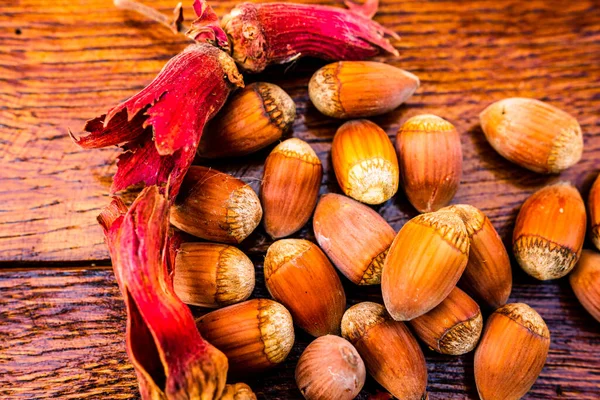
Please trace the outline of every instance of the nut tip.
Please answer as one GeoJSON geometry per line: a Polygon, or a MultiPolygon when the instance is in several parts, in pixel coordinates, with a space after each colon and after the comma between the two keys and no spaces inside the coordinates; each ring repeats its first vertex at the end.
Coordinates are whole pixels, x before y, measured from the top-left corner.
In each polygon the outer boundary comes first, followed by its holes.
{"type": "Polygon", "coordinates": [[[528,305],[524,303],[511,303],[505,305],[494,312],[506,316],[527,329],[536,334],[545,338],[550,338],[550,333],[546,324],[542,317],[532,308],[528,305]]]}
{"type": "Polygon", "coordinates": [[[293,100],[283,89],[276,85],[264,82],[255,83],[258,93],[261,97],[263,102],[263,106],[270,118],[272,123],[284,132],[288,130],[294,122],[296,115],[296,107],[293,100]]]}
{"type": "Polygon", "coordinates": [[[481,312],[478,312],[474,317],[468,320],[454,326],[445,333],[441,338],[438,345],[440,350],[443,354],[458,355],[464,354],[473,350],[479,341],[483,326],[483,320],[481,312]]]}
{"type": "Polygon", "coordinates": [[[422,114],[410,118],[403,124],[401,129],[404,131],[415,131],[438,132],[443,132],[452,131],[456,129],[451,123],[440,117],[432,114],[422,114]]]}
{"type": "Polygon", "coordinates": [[[526,273],[539,280],[549,280],[561,278],[569,273],[575,265],[578,259],[578,253],[566,247],[550,241],[541,237],[529,235],[522,235],[514,242],[513,246],[514,254],[519,264],[526,273]]]}
{"type": "Polygon", "coordinates": [[[265,299],[260,299],[258,311],[259,327],[261,335],[261,339],[264,344],[264,351],[269,361],[275,364],[279,363],[286,359],[293,346],[295,338],[292,317],[288,310],[281,304],[271,300],[265,299]]]}
{"type": "Polygon", "coordinates": [[[283,239],[275,242],[268,248],[264,263],[264,275],[267,280],[284,264],[298,257],[302,254],[309,250],[313,243],[303,239],[283,239]]]}
{"type": "Polygon", "coordinates": [[[251,295],[255,285],[255,275],[254,266],[250,259],[240,250],[232,246],[228,246],[221,253],[217,270],[215,299],[219,305],[224,306],[234,304],[246,300],[251,295]]]}
{"type": "Polygon", "coordinates": [[[297,138],[291,138],[282,142],[276,146],[273,150],[271,154],[281,153],[285,156],[292,158],[297,158],[308,162],[314,164],[321,164],[319,159],[315,152],[309,144],[302,140],[297,138]]]}
{"type": "Polygon", "coordinates": [[[463,220],[455,213],[447,209],[443,209],[438,211],[429,213],[421,214],[411,220],[416,223],[421,225],[433,227],[443,238],[453,246],[464,254],[468,254],[469,250],[469,237],[463,220]]]}
{"type": "Polygon", "coordinates": [[[444,210],[448,210],[453,212],[457,214],[462,220],[467,230],[469,237],[472,237],[475,233],[479,231],[483,228],[485,221],[487,217],[482,211],[475,207],[471,205],[465,204],[456,204],[444,208],[440,211],[444,210]]]}
{"type": "Polygon", "coordinates": [[[372,302],[362,302],[351,307],[344,313],[341,324],[342,336],[352,343],[354,343],[363,337],[368,331],[372,327],[386,320],[390,319],[390,317],[383,305],[372,302]]]}
{"type": "Polygon", "coordinates": [[[254,191],[248,184],[234,191],[227,203],[227,211],[226,222],[229,229],[229,234],[239,243],[252,233],[261,221],[263,213],[259,198],[254,191]]]}

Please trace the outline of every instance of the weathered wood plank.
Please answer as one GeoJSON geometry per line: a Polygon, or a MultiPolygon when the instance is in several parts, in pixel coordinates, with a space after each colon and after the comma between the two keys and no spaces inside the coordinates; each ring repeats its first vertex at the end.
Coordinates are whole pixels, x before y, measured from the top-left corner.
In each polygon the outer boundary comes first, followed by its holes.
{"type": "MultiPolygon", "coordinates": [[[[109,0],[16,1],[0,3],[0,194],[0,259],[8,269],[0,270],[0,398],[138,398],[135,376],[124,352],[124,310],[111,272],[106,269],[71,269],[60,261],[104,260],[108,255],[94,217],[106,202],[117,149],[82,151],[70,142],[66,129],[80,130],[84,122],[141,89],[172,55],[184,48],[187,42],[136,15],[115,9],[109,0]],[[6,261],[58,261],[53,270],[19,270],[6,261]]],[[[401,58],[387,61],[420,75],[422,87],[408,103],[389,115],[373,119],[393,137],[403,121],[418,113],[433,112],[453,122],[461,132],[465,161],[464,179],[454,202],[468,202],[486,211],[508,244],[517,209],[528,195],[544,184],[568,178],[586,194],[600,166],[600,5],[595,1],[453,1],[383,0],[377,20],[399,32],[401,58]],[[549,101],[576,116],[582,125],[586,144],[583,161],[560,176],[542,177],[516,167],[498,156],[484,140],[476,115],[490,102],[509,96],[529,96],[549,101]]],[[[515,288],[510,301],[524,301],[536,308],[548,323],[553,335],[549,361],[528,398],[600,399],[600,327],[577,303],[565,279],[542,284],[515,270],[515,288]]],[[[309,59],[287,67],[278,67],[248,80],[268,80],[283,86],[299,106],[293,134],[312,143],[324,164],[325,176],[321,191],[339,192],[329,161],[330,143],[339,122],[322,117],[308,101],[306,85],[311,73],[324,63],[309,59]]],[[[429,384],[432,399],[475,398],[471,355],[455,358],[426,353],[430,373],[429,384]]],[[[299,331],[297,345],[284,365],[248,383],[265,399],[299,399],[293,380],[294,365],[310,338],[299,331]]],[[[212,165],[241,177],[258,189],[267,150],[245,159],[217,162],[212,165]]],[[[377,209],[397,229],[415,213],[401,194],[377,209]]],[[[270,242],[260,229],[241,246],[253,254],[258,267],[256,296],[266,296],[259,259],[270,242]]],[[[379,298],[379,288],[358,289],[344,280],[350,302],[379,298]]],[[[169,14],[175,2],[164,0],[145,1],[169,14]]],[[[237,2],[215,1],[217,12],[222,15],[237,2]]],[[[379,388],[370,380],[361,399],[379,388]]],[[[312,238],[312,230],[308,225],[297,236],[312,238]]]]}
{"type": "MultiPolygon", "coordinates": [[[[390,62],[418,74],[423,85],[410,101],[391,114],[374,119],[393,137],[401,123],[414,114],[432,112],[451,120],[461,132],[465,161],[464,179],[454,202],[467,202],[484,209],[507,240],[517,209],[526,196],[541,185],[560,179],[572,180],[585,194],[598,167],[600,152],[600,7],[594,0],[572,2],[542,1],[517,2],[507,1],[432,2],[384,0],[377,20],[399,32],[401,57],[390,62]],[[506,96],[527,96],[545,99],[577,116],[583,128],[586,146],[583,161],[558,177],[542,177],[516,167],[498,156],[484,140],[476,116],[488,103],[506,96]]],[[[23,0],[0,4],[0,161],[0,260],[41,261],[95,260],[108,258],[95,217],[100,207],[108,202],[107,192],[117,151],[113,149],[81,151],[67,138],[66,129],[80,130],[85,120],[101,113],[146,85],[169,57],[184,48],[186,41],[132,13],[116,10],[108,0],[53,1],[23,0]]],[[[339,123],[321,116],[308,101],[306,85],[311,74],[322,62],[302,61],[288,68],[280,67],[252,79],[270,80],[281,85],[294,97],[299,111],[292,135],[311,141],[325,165],[325,176],[322,191],[338,191],[328,155],[331,140],[339,123]]],[[[213,164],[257,184],[267,151],[245,160],[213,164]]],[[[401,193],[378,209],[398,229],[414,212],[401,193]]],[[[268,239],[259,231],[244,246],[253,251],[263,251],[268,239]]],[[[174,4],[171,0],[146,1],[168,13],[174,4]]],[[[224,14],[235,1],[214,1],[218,14],[224,14]]]]}
{"type": "MultiPolygon", "coordinates": [[[[126,357],[124,341],[125,312],[112,272],[108,269],[76,269],[59,268],[50,270],[0,270],[0,388],[0,397],[4,399],[21,398],[47,399],[138,398],[134,372],[126,357]]],[[[543,284],[536,284],[521,274],[517,274],[517,281],[510,301],[526,301],[541,314],[550,328],[552,340],[548,362],[526,399],[596,399],[600,397],[600,343],[599,326],[576,301],[566,280],[543,284]]],[[[426,350],[429,374],[428,390],[432,399],[453,399],[476,398],[473,375],[473,354],[458,357],[442,356],[426,350]]],[[[295,348],[283,365],[248,382],[262,399],[302,399],[293,379],[295,364],[302,351],[311,339],[298,330],[295,348]]],[[[345,286],[352,303],[367,299],[378,300],[377,288],[358,292],[356,287],[344,279],[345,286]]],[[[254,297],[268,297],[263,283],[262,266],[257,262],[257,286],[254,297]]],[[[381,388],[369,378],[360,398],[364,400],[381,388]]]]}

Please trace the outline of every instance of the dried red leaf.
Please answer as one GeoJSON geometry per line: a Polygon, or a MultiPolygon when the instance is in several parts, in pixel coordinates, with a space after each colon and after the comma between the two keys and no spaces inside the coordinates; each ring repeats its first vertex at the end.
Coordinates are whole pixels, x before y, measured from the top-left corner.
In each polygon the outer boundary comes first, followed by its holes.
{"type": "Polygon", "coordinates": [[[107,243],[109,247],[115,273],[127,307],[127,352],[137,374],[142,398],[147,399],[210,399],[219,398],[224,389],[228,364],[226,357],[202,338],[196,328],[193,317],[188,307],[175,295],[167,269],[167,261],[170,257],[169,250],[175,243],[167,241],[169,204],[155,185],[143,190],[128,211],[122,201],[117,198],[103,210],[98,219],[104,230],[107,243]]]}
{"type": "Polygon", "coordinates": [[[83,148],[95,148],[124,143],[125,153],[119,157],[118,168],[111,189],[113,193],[138,183],[163,187],[169,182],[169,193],[171,198],[175,198],[184,175],[192,162],[206,122],[218,112],[235,86],[243,86],[242,78],[233,61],[226,53],[208,44],[196,44],[190,46],[168,62],[154,80],[144,89],[126,101],[111,109],[107,114],[89,121],[84,128],[88,135],[74,140],[83,148]]]}
{"type": "Polygon", "coordinates": [[[198,18],[192,23],[186,35],[197,42],[209,41],[224,50],[228,52],[230,51],[228,38],[226,34],[220,26],[219,18],[214,11],[211,6],[204,1],[196,1],[193,5],[196,14],[198,18]]]}
{"type": "MultiPolygon", "coordinates": [[[[360,60],[372,57],[386,51],[397,56],[398,52],[384,36],[388,35],[397,38],[396,34],[370,19],[375,13],[378,7],[378,0],[367,0],[362,7],[346,0],[347,9],[327,6],[288,3],[243,3],[234,8],[230,13],[223,17],[221,25],[228,36],[232,47],[232,56],[241,69],[251,72],[260,72],[268,65],[286,63],[301,57],[310,56],[328,60],[360,60]]],[[[206,0],[195,0],[195,9],[201,9],[206,0]]]]}

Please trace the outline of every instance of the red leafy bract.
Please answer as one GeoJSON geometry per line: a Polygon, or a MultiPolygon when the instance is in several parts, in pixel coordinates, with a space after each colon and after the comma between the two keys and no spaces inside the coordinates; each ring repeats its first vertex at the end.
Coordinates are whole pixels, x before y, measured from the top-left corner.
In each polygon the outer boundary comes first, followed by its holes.
{"type": "Polygon", "coordinates": [[[138,183],[160,186],[163,191],[168,182],[170,198],[175,198],[185,173],[193,161],[200,138],[206,122],[216,114],[225,102],[230,92],[237,86],[243,86],[242,78],[233,61],[226,53],[211,45],[202,43],[192,45],[170,60],[152,82],[144,89],[126,101],[113,108],[106,114],[89,121],[83,129],[89,134],[74,140],[83,148],[96,148],[124,144],[125,153],[120,156],[118,162],[118,171],[114,178],[111,189],[113,193],[138,183]]]}
{"type": "MultiPolygon", "coordinates": [[[[232,56],[241,69],[251,72],[261,72],[267,65],[286,63],[301,57],[310,56],[328,60],[360,60],[372,57],[386,51],[397,56],[398,52],[390,43],[386,35],[398,38],[396,34],[371,19],[378,7],[378,0],[368,0],[361,6],[346,0],[347,9],[327,6],[289,3],[243,3],[234,8],[231,12],[223,17],[221,26],[230,39],[232,56]]],[[[206,0],[195,0],[195,9],[199,9],[206,0]]]]}
{"type": "Polygon", "coordinates": [[[174,292],[167,266],[178,240],[167,240],[169,204],[155,185],[143,190],[128,211],[122,201],[117,198],[103,210],[98,219],[104,230],[107,243],[109,247],[114,269],[127,309],[127,351],[138,377],[142,399],[218,399],[224,388],[228,364],[226,357],[202,338],[196,328],[193,317],[188,307],[178,299],[174,292]]]}
{"type": "Polygon", "coordinates": [[[220,26],[219,18],[213,10],[211,6],[204,1],[195,1],[193,5],[196,14],[198,18],[192,23],[186,35],[197,42],[203,42],[207,41],[216,45],[225,51],[229,52],[230,50],[227,36],[220,26]]]}

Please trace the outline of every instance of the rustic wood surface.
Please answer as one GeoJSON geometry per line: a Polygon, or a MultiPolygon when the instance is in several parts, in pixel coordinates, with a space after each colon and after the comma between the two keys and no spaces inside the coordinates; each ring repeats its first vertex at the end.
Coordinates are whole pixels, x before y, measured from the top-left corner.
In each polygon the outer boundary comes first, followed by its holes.
{"type": "MultiPolygon", "coordinates": [[[[56,268],[51,270],[31,269],[24,270],[6,269],[0,271],[0,322],[0,398],[70,398],[74,399],[103,398],[138,398],[134,370],[126,360],[124,341],[125,312],[111,269],[56,268]]],[[[518,276],[519,280],[514,289],[511,301],[526,301],[542,315],[550,328],[552,339],[549,357],[542,373],[527,397],[531,399],[596,399],[600,397],[600,363],[598,356],[600,338],[597,322],[575,301],[567,279],[540,285],[523,276],[518,276]]],[[[459,357],[445,356],[426,350],[429,376],[428,388],[431,399],[453,399],[476,398],[471,354],[459,357]]],[[[287,360],[279,368],[247,381],[262,399],[301,399],[293,379],[295,365],[302,351],[310,341],[310,337],[298,330],[296,345],[287,360]]],[[[351,303],[366,300],[381,300],[374,288],[358,293],[349,281],[344,280],[346,289],[353,294],[351,303]]],[[[259,269],[254,297],[268,297],[264,287],[260,257],[253,257],[259,269]]],[[[381,388],[369,378],[360,399],[366,399],[381,388]]]]}
{"type": "MultiPolygon", "coordinates": [[[[137,398],[135,378],[124,351],[124,310],[110,268],[93,268],[89,265],[109,265],[107,252],[94,217],[106,202],[117,149],[81,151],[68,138],[67,127],[77,133],[85,122],[144,87],[168,59],[186,46],[187,41],[135,14],[115,9],[110,0],[0,0],[0,263],[0,398],[137,398]]],[[[454,202],[469,202],[485,211],[508,244],[517,210],[527,196],[541,186],[560,180],[572,180],[585,197],[600,166],[600,6],[597,1],[443,1],[383,0],[377,20],[400,34],[400,58],[387,61],[419,75],[422,85],[415,96],[393,113],[373,119],[393,137],[402,122],[413,115],[430,112],[452,121],[461,133],[465,163],[463,180],[454,202]],[[541,176],[514,166],[495,153],[485,140],[476,116],[489,103],[508,96],[534,97],[551,102],[577,117],[584,131],[584,160],[559,176],[541,176]]],[[[566,279],[543,284],[525,276],[515,269],[515,286],[510,301],[524,301],[536,308],[547,321],[553,336],[548,363],[527,398],[600,399],[600,326],[577,303],[566,279]]],[[[306,87],[310,74],[324,62],[305,59],[289,67],[277,67],[247,80],[267,80],[281,85],[295,100],[299,111],[292,135],[310,141],[324,164],[325,176],[321,192],[339,192],[330,164],[330,142],[339,122],[321,116],[309,102],[306,87]]],[[[431,399],[476,398],[472,373],[472,355],[446,358],[427,351],[431,399]]],[[[249,382],[263,399],[300,399],[292,379],[294,364],[310,338],[299,332],[297,345],[285,365],[249,382]]],[[[215,162],[210,164],[243,178],[257,189],[268,150],[244,159],[215,162]]],[[[401,194],[376,209],[398,230],[406,220],[417,214],[401,194]]],[[[257,262],[258,282],[255,296],[267,296],[262,280],[261,257],[269,243],[261,229],[241,245],[257,262]]],[[[344,281],[351,302],[378,297],[378,288],[359,289],[344,281]]],[[[169,14],[175,1],[146,1],[169,14]]],[[[220,16],[233,7],[233,0],[213,3],[220,16]]],[[[361,399],[379,388],[369,380],[361,399]]],[[[296,236],[313,238],[309,225],[296,236]]],[[[188,19],[192,16],[189,0],[185,3],[188,19]]]]}

